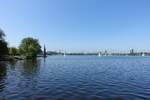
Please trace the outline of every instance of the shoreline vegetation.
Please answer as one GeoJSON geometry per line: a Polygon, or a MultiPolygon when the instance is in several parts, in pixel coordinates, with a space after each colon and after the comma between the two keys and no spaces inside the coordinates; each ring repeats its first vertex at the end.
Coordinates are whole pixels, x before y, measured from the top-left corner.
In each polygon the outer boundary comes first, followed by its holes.
{"type": "Polygon", "coordinates": [[[8,47],[8,43],[5,40],[5,34],[3,30],[1,28],[0,31],[0,61],[10,61],[21,60],[30,59],[34,59],[38,56],[37,55],[41,54],[39,55],[43,55],[43,53],[41,49],[41,45],[39,43],[38,39],[35,39],[31,37],[29,37],[22,39],[22,40],[18,48],[14,47],[8,47]]]}
{"type": "Polygon", "coordinates": [[[21,60],[30,59],[34,59],[38,57],[47,57],[47,55],[65,55],[63,56],[68,55],[89,55],[106,56],[150,56],[150,52],[134,52],[134,51],[132,48],[129,53],[109,53],[105,50],[104,52],[100,52],[99,50],[99,52],[89,53],[70,53],[64,52],[66,53],[59,51],[60,52],[54,51],[46,51],[45,45],[44,44],[44,49],[42,52],[41,46],[38,39],[33,39],[35,38],[29,37],[23,38],[21,42],[20,43],[19,47],[8,47],[8,43],[5,40],[5,34],[3,30],[1,28],[0,31],[0,61],[12,61],[21,60]]]}
{"type": "Polygon", "coordinates": [[[13,61],[20,60],[24,60],[26,58],[19,56],[12,56],[6,55],[8,56],[4,56],[0,58],[0,61],[13,61]]]}

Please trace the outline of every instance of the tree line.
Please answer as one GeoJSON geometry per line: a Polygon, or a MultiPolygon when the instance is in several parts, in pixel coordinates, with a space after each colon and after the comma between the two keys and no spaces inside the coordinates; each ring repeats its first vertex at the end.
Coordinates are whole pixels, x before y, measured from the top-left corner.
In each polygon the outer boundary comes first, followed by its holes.
{"type": "Polygon", "coordinates": [[[35,39],[31,37],[29,37],[22,39],[22,40],[18,48],[16,47],[8,47],[8,44],[5,39],[5,34],[3,30],[1,28],[0,31],[0,58],[1,58],[7,55],[12,56],[21,56],[27,58],[33,58],[37,57],[38,54],[42,52],[41,47],[38,40],[39,39],[35,39]]]}

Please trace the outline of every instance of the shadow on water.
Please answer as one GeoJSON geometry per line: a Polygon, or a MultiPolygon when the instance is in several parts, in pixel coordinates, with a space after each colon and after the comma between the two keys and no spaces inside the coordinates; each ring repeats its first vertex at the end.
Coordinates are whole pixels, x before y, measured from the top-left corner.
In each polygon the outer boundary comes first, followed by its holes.
{"type": "Polygon", "coordinates": [[[7,72],[7,68],[5,63],[0,63],[0,92],[2,92],[5,87],[5,80],[7,72]]]}

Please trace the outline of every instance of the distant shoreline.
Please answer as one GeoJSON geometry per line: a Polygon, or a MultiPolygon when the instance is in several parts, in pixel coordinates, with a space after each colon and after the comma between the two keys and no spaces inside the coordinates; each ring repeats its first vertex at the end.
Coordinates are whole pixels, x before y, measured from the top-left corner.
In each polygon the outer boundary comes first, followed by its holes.
{"type": "MultiPolygon", "coordinates": [[[[90,55],[86,54],[83,55],[79,54],[81,55],[65,55],[68,56],[91,56],[104,57],[150,57],[149,55],[144,56],[138,55],[112,55],[102,56],[94,55],[88,54],[90,55]]],[[[26,60],[26,58],[22,56],[2,56],[4,57],[0,57],[0,61],[13,61],[26,60]]],[[[50,56],[64,56],[62,55],[47,55],[47,57],[50,56]]],[[[44,56],[42,55],[38,55],[37,58],[42,57],[44,56]]]]}

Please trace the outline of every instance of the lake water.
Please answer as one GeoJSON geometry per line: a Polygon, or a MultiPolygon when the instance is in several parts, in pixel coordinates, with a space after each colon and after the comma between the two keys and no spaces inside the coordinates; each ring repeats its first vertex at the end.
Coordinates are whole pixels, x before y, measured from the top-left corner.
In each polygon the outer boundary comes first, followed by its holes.
{"type": "Polygon", "coordinates": [[[0,100],[150,100],[150,57],[108,57],[86,56],[65,56],[67,57],[59,56],[50,56],[45,59],[39,58],[36,60],[21,61],[13,62],[0,62],[0,100]]]}

